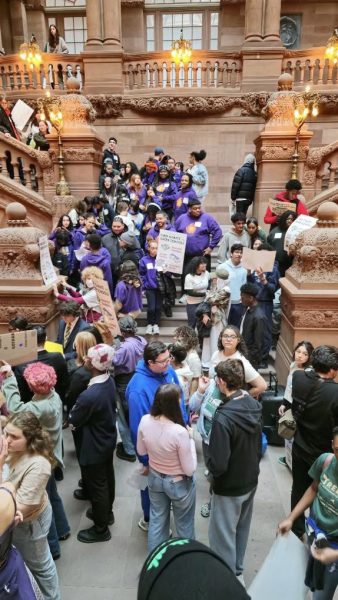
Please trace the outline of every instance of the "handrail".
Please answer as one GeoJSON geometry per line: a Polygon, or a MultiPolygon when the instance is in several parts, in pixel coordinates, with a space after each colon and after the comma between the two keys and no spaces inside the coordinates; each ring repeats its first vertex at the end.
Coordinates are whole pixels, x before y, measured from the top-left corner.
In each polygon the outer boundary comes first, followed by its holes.
{"type": "Polygon", "coordinates": [[[27,64],[20,59],[19,55],[0,56],[0,93],[11,93],[11,95],[19,95],[24,91],[36,92],[40,93],[51,89],[56,91],[61,94],[65,92],[67,78],[74,75],[80,82],[80,87],[83,88],[84,80],[83,61],[81,55],[59,55],[42,53],[43,61],[39,66],[30,68],[27,64]]]}

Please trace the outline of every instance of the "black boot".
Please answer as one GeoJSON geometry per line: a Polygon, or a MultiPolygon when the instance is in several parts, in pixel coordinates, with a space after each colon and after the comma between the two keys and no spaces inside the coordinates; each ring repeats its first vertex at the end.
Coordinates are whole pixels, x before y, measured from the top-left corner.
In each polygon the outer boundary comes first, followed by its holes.
{"type": "Polygon", "coordinates": [[[108,527],[102,531],[100,531],[94,526],[80,531],[77,536],[78,541],[85,543],[92,543],[109,541],[111,539],[111,535],[108,527]]]}

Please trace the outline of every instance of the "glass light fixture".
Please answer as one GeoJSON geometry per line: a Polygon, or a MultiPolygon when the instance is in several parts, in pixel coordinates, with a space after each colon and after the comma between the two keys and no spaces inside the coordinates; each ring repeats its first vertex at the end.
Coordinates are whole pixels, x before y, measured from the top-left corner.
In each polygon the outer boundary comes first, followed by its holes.
{"type": "Polygon", "coordinates": [[[20,58],[24,61],[28,63],[29,67],[33,69],[35,65],[36,67],[40,65],[42,61],[42,56],[40,48],[37,42],[34,34],[32,34],[29,42],[25,42],[20,45],[19,54],[20,58]]]}
{"type": "Polygon", "coordinates": [[[338,59],[338,28],[335,28],[335,29],[332,36],[328,40],[326,49],[325,54],[325,58],[329,59],[331,62],[332,60],[335,65],[337,63],[338,59]]]}
{"type": "Polygon", "coordinates": [[[181,29],[181,34],[179,40],[175,40],[172,45],[171,57],[177,65],[181,63],[186,63],[190,60],[192,55],[191,42],[184,39],[183,36],[183,29],[181,29]]]}

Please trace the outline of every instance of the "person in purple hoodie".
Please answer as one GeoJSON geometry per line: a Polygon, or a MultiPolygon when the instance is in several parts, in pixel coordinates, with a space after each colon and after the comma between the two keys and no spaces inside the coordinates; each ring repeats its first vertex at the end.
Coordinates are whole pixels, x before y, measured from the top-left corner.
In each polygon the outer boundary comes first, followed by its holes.
{"type": "Polygon", "coordinates": [[[167,213],[163,210],[158,211],[155,217],[155,225],[149,229],[146,239],[146,247],[152,241],[158,241],[161,229],[175,231],[175,227],[170,224],[167,213]]]}
{"type": "Polygon", "coordinates": [[[129,409],[125,394],[127,386],[135,371],[138,361],[143,358],[144,349],[147,343],[145,339],[137,334],[137,323],[131,316],[127,316],[120,319],[119,322],[122,340],[119,346],[113,346],[114,352],[112,363],[114,370],[114,378],[118,395],[118,426],[120,435],[122,441],[116,444],[116,456],[122,460],[130,462],[135,462],[136,458],[134,446],[131,437],[129,426],[129,409]]]}
{"type": "Polygon", "coordinates": [[[81,273],[86,267],[94,266],[99,268],[103,271],[104,278],[108,283],[111,293],[113,293],[113,285],[111,267],[111,257],[109,252],[106,248],[102,247],[102,241],[101,236],[97,233],[92,233],[86,236],[85,244],[89,252],[81,259],[80,266],[81,273]]]}
{"type": "Polygon", "coordinates": [[[196,193],[192,187],[193,181],[192,175],[189,173],[183,173],[180,182],[180,186],[178,191],[175,197],[174,208],[174,220],[176,221],[181,214],[186,214],[188,210],[188,204],[190,200],[196,200],[197,198],[196,193]]]}
{"type": "Polygon", "coordinates": [[[144,174],[142,178],[142,183],[145,185],[152,185],[155,177],[158,170],[158,167],[154,159],[150,159],[145,163],[144,168],[144,174]]]}
{"type": "Polygon", "coordinates": [[[115,308],[118,318],[126,316],[131,316],[135,318],[139,315],[142,309],[142,293],[141,282],[137,268],[131,260],[128,260],[120,266],[120,274],[118,283],[115,289],[115,294],[114,298],[115,302],[115,308]]]}
{"type": "Polygon", "coordinates": [[[79,249],[88,234],[94,233],[96,230],[96,220],[95,216],[91,213],[86,213],[84,216],[84,225],[80,228],[75,230],[73,235],[74,243],[74,250],[79,249]]]}
{"type": "Polygon", "coordinates": [[[147,301],[147,323],[146,334],[148,335],[160,333],[159,326],[161,316],[162,302],[162,296],[159,287],[157,277],[157,271],[155,263],[157,254],[157,249],[158,245],[156,241],[150,241],[148,245],[148,254],[141,259],[139,265],[139,271],[141,279],[143,292],[145,290],[147,301]]]}
{"type": "MultiPolygon", "coordinates": [[[[210,214],[203,213],[201,203],[198,199],[188,201],[188,212],[180,216],[175,223],[175,228],[177,232],[183,233],[187,234],[186,246],[182,277],[182,290],[184,290],[184,283],[185,277],[188,271],[188,266],[191,259],[196,256],[204,256],[207,261],[207,270],[211,271],[211,255],[212,251],[218,244],[222,236],[222,231],[215,219],[210,214]]],[[[185,303],[181,297],[180,302],[185,303]]]]}
{"type": "Polygon", "coordinates": [[[155,192],[162,205],[163,211],[164,209],[167,213],[170,221],[172,219],[174,210],[174,203],[177,191],[176,183],[171,179],[169,167],[161,164],[158,170],[158,174],[154,182],[155,192]]]}

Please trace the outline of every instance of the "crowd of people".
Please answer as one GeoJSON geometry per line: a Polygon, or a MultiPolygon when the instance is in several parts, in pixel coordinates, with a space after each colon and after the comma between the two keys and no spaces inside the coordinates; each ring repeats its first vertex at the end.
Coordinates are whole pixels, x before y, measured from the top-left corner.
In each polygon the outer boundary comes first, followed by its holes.
{"type": "MultiPolygon", "coordinates": [[[[291,179],[276,199],[295,207],[278,216],[268,207],[263,221],[272,227],[267,237],[255,218],[245,216],[254,196],[255,176],[254,157],[249,155],[235,176],[231,196],[235,205],[230,229],[223,233],[215,218],[204,210],[209,185],[205,150],[191,152],[187,169],[159,146],[140,169],[134,162],[121,163],[117,150],[117,138],[111,137],[103,156],[98,196],[85,198],[60,218],[49,238],[54,247],[53,262],[61,274],[53,293],[59,303],[60,321],[56,340],[62,352],[45,351],[46,329],[40,325],[31,327],[24,316],[18,316],[8,324],[12,331],[36,329],[38,348],[37,361],[13,367],[1,360],[2,421],[4,430],[0,453],[0,503],[4,489],[12,531],[5,545],[0,544],[0,582],[7,580],[6,566],[23,559],[30,571],[25,580],[28,599],[40,597],[35,583],[46,600],[57,600],[61,597],[55,563],[72,531],[56,483],[63,478],[63,428],[71,428],[80,475],[73,498],[90,502],[86,515],[93,525],[76,533],[79,543],[107,542],[111,537],[110,528],[114,523],[115,478],[114,458],[139,464],[139,473],[144,483],[140,492],[140,529],[147,534],[149,553],[169,542],[171,509],[175,525],[175,535],[186,540],[195,538],[196,483],[196,430],[200,435],[207,478],[205,503],[198,509],[209,522],[210,560],[219,557],[219,567],[233,573],[234,598],[245,598],[243,570],[262,453],[262,409],[260,398],[268,386],[263,376],[277,335],[273,328],[280,278],[292,263],[292,256],[283,249],[286,230],[299,214],[306,214],[299,181],[291,179]],[[162,229],[187,234],[185,259],[181,278],[157,268],[156,257],[162,229]],[[104,321],[95,286],[97,279],[107,281],[118,319],[120,334],[114,338],[104,321]],[[177,298],[186,308],[188,323],[176,328],[170,345],[161,341],[161,314],[170,317],[177,298]],[[260,267],[250,272],[242,263],[244,246],[258,252],[277,250],[272,271],[266,272],[260,267]],[[136,319],[145,307],[148,317],[144,336],[138,334],[136,319]],[[217,266],[212,270],[211,253],[217,266]]],[[[303,511],[311,505],[309,524],[312,556],[306,578],[316,600],[333,599],[337,576],[338,508],[337,500],[338,418],[338,350],[328,345],[315,348],[305,340],[296,346],[280,415],[291,407],[297,424],[293,447],[291,515],[278,525],[281,535],[292,529],[301,538],[305,530],[303,511]],[[325,536],[328,547],[315,546],[319,532],[325,536]]]]}

